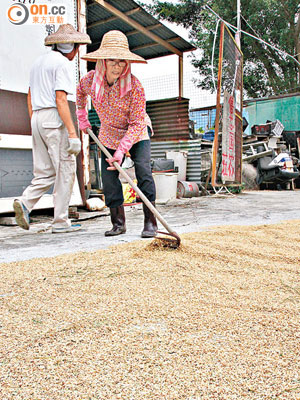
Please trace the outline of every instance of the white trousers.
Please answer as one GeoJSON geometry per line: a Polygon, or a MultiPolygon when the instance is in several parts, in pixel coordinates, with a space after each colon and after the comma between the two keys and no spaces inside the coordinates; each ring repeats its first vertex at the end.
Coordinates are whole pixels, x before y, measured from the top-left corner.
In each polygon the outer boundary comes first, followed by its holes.
{"type": "Polygon", "coordinates": [[[68,154],[67,149],[69,146],[68,133],[60,117],[56,108],[49,108],[33,112],[31,121],[33,146],[33,171],[34,177],[31,183],[25,190],[22,195],[21,200],[30,212],[39,199],[54,185],[53,191],[54,211],[54,219],[52,225],[58,228],[68,227],[72,224],[68,217],[68,208],[74,184],[76,169],[76,159],[74,155],[68,154]]]}

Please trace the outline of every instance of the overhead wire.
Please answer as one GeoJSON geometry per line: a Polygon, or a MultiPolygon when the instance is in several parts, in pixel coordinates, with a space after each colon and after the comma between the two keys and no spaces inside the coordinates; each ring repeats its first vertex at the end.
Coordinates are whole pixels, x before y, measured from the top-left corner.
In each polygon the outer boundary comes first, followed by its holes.
{"type": "Polygon", "coordinates": [[[257,36],[258,38],[259,35],[250,24],[241,13],[242,20],[243,19],[250,28],[251,30],[252,28],[252,30],[257,36]]]}
{"type": "MultiPolygon", "coordinates": [[[[273,45],[272,45],[264,40],[258,36],[255,36],[243,30],[240,30],[240,32],[253,38],[265,44],[265,45],[270,47],[282,54],[290,58],[300,66],[300,62],[293,56],[286,52],[273,45]]],[[[231,30],[235,32],[237,31],[237,27],[236,27],[223,19],[222,17],[213,10],[207,4],[203,6],[211,11],[216,17],[227,25],[231,30]]],[[[253,28],[249,25],[252,30],[253,28]]]]}

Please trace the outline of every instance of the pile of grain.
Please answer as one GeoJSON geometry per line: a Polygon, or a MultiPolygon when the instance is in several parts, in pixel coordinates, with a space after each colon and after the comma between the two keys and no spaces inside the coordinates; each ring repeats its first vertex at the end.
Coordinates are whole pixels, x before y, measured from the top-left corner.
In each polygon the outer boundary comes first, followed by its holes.
{"type": "Polygon", "coordinates": [[[300,340],[299,317],[300,289],[300,237],[299,220],[287,223],[254,227],[223,227],[204,232],[183,235],[183,246],[177,250],[156,247],[144,241],[116,246],[106,250],[0,265],[0,400],[97,400],[132,400],[269,399],[284,400],[300,398],[300,340]]]}

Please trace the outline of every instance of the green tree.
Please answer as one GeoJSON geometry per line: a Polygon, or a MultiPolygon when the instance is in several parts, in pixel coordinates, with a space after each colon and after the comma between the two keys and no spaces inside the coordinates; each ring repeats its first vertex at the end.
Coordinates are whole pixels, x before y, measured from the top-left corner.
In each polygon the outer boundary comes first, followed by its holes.
{"type": "MultiPolygon", "coordinates": [[[[154,15],[160,19],[170,21],[189,29],[190,39],[197,48],[202,49],[201,56],[193,57],[192,62],[202,76],[197,82],[197,86],[206,89],[213,89],[213,84],[211,74],[211,58],[217,19],[215,15],[205,7],[206,4],[226,21],[236,27],[236,0],[181,0],[177,5],[167,1],[154,0],[152,6],[144,6],[154,15]]],[[[241,48],[244,55],[244,90],[248,97],[258,97],[284,93],[300,92],[300,66],[292,59],[246,34],[242,34],[241,41],[241,48]]],[[[300,64],[300,9],[299,0],[241,0],[242,25],[241,29],[259,37],[270,44],[297,58],[300,64]]],[[[215,53],[214,64],[216,69],[218,60],[218,44],[215,53]]]]}

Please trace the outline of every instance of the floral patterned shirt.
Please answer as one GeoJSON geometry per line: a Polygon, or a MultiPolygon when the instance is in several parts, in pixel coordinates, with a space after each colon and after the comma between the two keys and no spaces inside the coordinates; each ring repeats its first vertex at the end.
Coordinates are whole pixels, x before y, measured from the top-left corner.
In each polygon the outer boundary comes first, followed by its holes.
{"type": "Polygon", "coordinates": [[[142,140],[148,140],[149,138],[145,121],[146,107],[146,102],[144,89],[138,79],[133,74],[131,79],[132,89],[122,98],[120,98],[119,89],[119,79],[110,87],[105,77],[104,79],[104,91],[102,99],[100,103],[95,99],[95,92],[91,90],[93,80],[95,71],[93,69],[83,77],[77,87],[77,99],[76,103],[78,108],[85,108],[87,100],[87,96],[90,95],[92,100],[93,105],[99,117],[101,124],[99,135],[99,139],[106,147],[116,150],[120,141],[125,135],[129,136],[132,143],[134,144],[142,140]]]}

